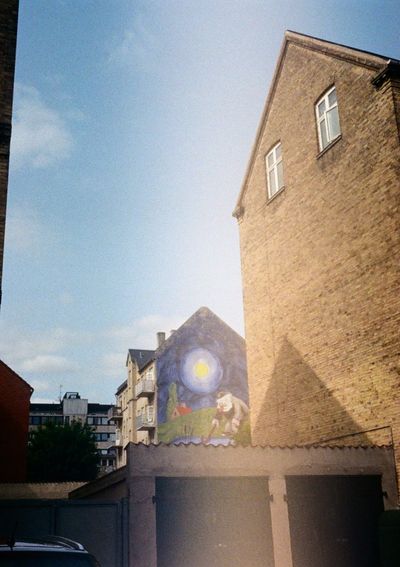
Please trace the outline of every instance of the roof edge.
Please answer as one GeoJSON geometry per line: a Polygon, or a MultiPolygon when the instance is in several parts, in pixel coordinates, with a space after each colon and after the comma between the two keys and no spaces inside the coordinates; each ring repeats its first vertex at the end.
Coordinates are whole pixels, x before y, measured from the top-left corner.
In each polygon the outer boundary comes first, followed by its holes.
{"type": "Polygon", "coordinates": [[[400,61],[391,58],[341,44],[318,38],[290,30],[286,30],[283,39],[269,90],[256,133],[255,140],[252,147],[238,198],[232,214],[238,221],[243,214],[242,200],[247,189],[248,181],[252,171],[256,153],[258,149],[262,132],[269,112],[270,107],[276,88],[279,76],[282,68],[288,45],[290,43],[337,58],[362,66],[375,70],[380,73],[384,67],[388,65],[390,61],[400,64],[400,61]]]}
{"type": "Polygon", "coordinates": [[[26,387],[30,389],[30,394],[31,396],[34,391],[34,388],[25,380],[10,367],[2,360],[0,360],[0,364],[2,365],[16,377],[22,382],[23,382],[26,387]]]}

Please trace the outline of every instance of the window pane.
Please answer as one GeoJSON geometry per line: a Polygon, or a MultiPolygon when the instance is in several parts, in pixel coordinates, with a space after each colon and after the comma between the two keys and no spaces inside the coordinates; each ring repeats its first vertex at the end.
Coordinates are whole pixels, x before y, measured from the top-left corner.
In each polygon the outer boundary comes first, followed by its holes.
{"type": "Polygon", "coordinates": [[[278,189],[282,188],[284,184],[283,181],[283,164],[281,160],[277,165],[278,186],[278,189]]]}
{"type": "Polygon", "coordinates": [[[323,114],[325,110],[325,100],[324,100],[320,102],[317,107],[318,111],[318,115],[320,118],[323,114]]]}
{"type": "Polygon", "coordinates": [[[320,128],[321,139],[322,149],[324,148],[328,145],[329,141],[328,142],[328,137],[326,129],[326,123],[325,119],[321,121],[319,126],[320,128]]]}
{"type": "Polygon", "coordinates": [[[281,144],[280,144],[276,146],[275,151],[275,155],[277,161],[281,156],[281,144]]]}
{"type": "Polygon", "coordinates": [[[274,161],[273,152],[269,153],[271,154],[268,154],[267,158],[268,166],[270,169],[272,166],[274,161]]]}
{"type": "Polygon", "coordinates": [[[331,110],[327,112],[328,125],[329,125],[330,140],[332,140],[337,137],[340,133],[340,128],[338,110],[337,106],[331,110]]]}
{"type": "Polygon", "coordinates": [[[329,106],[330,107],[334,104],[336,103],[337,99],[336,95],[336,91],[335,89],[331,91],[328,96],[329,106]]]}
{"type": "Polygon", "coordinates": [[[271,197],[276,191],[275,172],[274,170],[269,173],[269,191],[271,197]]]}

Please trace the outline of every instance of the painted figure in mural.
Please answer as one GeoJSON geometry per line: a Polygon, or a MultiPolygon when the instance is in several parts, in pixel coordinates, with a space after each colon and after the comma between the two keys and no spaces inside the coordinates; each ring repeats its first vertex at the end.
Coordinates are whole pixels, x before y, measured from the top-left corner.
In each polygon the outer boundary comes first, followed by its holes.
{"type": "Polygon", "coordinates": [[[223,420],[225,421],[224,431],[223,435],[228,436],[233,436],[238,432],[241,422],[249,414],[249,408],[242,400],[232,395],[230,392],[220,391],[217,395],[217,410],[212,422],[212,432],[220,425],[223,420]]]}

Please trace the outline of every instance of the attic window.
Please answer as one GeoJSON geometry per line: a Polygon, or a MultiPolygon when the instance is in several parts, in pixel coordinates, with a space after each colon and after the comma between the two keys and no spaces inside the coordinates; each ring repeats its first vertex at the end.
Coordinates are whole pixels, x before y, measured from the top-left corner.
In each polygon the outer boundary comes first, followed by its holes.
{"type": "Polygon", "coordinates": [[[271,198],[284,186],[283,179],[283,168],[281,146],[280,142],[274,146],[266,156],[266,169],[267,175],[268,197],[271,198]]]}
{"type": "Polygon", "coordinates": [[[323,150],[328,146],[341,134],[337,101],[336,90],[335,86],[333,86],[320,98],[316,104],[316,117],[318,130],[319,146],[321,152],[323,150]]]}

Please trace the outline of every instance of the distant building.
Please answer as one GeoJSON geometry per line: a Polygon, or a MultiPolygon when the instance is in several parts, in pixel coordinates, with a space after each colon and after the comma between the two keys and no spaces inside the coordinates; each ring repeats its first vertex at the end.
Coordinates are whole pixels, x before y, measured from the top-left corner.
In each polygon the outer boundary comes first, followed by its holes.
{"type": "Polygon", "coordinates": [[[346,445],[393,444],[400,473],[400,397],[399,364],[400,286],[400,145],[400,61],[292,32],[286,33],[235,212],[240,231],[246,338],[248,362],[252,441],[256,444],[285,445],[325,444],[346,445]]]}
{"type": "Polygon", "coordinates": [[[0,3],[0,51],[1,55],[0,66],[0,305],[1,303],[1,289],[5,227],[8,182],[9,156],[11,133],[11,125],[13,94],[15,62],[18,13],[18,0],[2,0],[0,3]]]}
{"type": "Polygon", "coordinates": [[[249,442],[248,415],[248,399],[245,343],[241,337],[206,307],[202,307],[166,339],[164,333],[157,333],[158,345],[156,350],[129,349],[127,360],[128,378],[118,389],[116,395],[116,406],[110,410],[109,417],[117,422],[116,443],[118,467],[126,464],[125,450],[129,442],[138,443],[207,443],[228,445],[236,441],[249,442]]]}
{"type": "Polygon", "coordinates": [[[39,427],[48,423],[52,423],[61,425],[70,423],[76,421],[87,424],[93,428],[96,444],[101,457],[100,462],[100,473],[111,472],[115,467],[116,459],[114,447],[115,443],[115,425],[114,421],[108,419],[108,412],[111,406],[110,404],[88,403],[88,399],[82,399],[78,392],[67,392],[60,403],[31,403],[29,414],[29,430],[34,431],[39,427]]]}
{"type": "Polygon", "coordinates": [[[33,388],[3,362],[0,360],[0,453],[1,457],[0,478],[0,482],[22,482],[26,480],[26,475],[28,436],[29,404],[33,388]]]}

